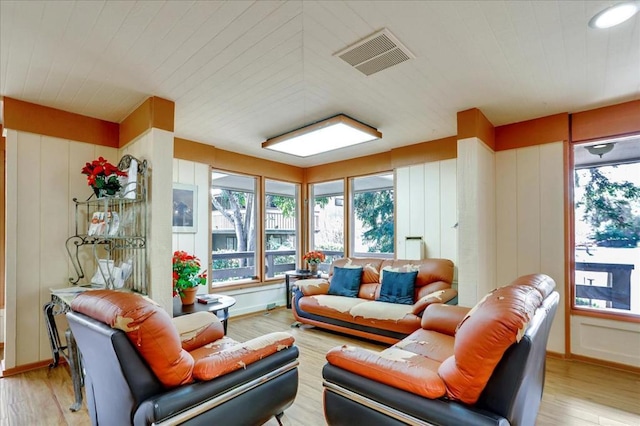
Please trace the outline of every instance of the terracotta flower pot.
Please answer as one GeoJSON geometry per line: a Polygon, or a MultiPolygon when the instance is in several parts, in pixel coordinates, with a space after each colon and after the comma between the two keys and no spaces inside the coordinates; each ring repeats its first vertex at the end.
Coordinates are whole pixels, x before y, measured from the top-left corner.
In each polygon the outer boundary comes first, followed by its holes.
{"type": "Polygon", "coordinates": [[[182,289],[182,293],[180,296],[182,303],[182,305],[190,305],[195,303],[197,291],[198,290],[197,286],[192,288],[182,289]]]}

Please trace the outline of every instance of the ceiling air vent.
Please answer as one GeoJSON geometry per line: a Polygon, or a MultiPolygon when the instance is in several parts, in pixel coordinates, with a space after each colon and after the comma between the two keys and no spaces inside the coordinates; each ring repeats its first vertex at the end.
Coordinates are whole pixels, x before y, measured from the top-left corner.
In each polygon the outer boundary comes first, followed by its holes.
{"type": "Polygon", "coordinates": [[[389,30],[383,29],[350,46],[334,55],[339,57],[364,74],[368,76],[398,64],[415,57],[407,48],[398,41],[396,37],[391,34],[389,30]]]}

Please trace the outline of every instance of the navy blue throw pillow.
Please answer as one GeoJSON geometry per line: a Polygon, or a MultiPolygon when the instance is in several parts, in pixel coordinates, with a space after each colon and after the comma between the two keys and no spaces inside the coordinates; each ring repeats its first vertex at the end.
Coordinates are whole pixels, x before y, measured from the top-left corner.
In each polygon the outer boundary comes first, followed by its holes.
{"type": "Polygon", "coordinates": [[[385,270],[383,276],[380,295],[376,300],[378,301],[402,304],[414,304],[414,292],[415,282],[418,272],[419,271],[407,272],[397,272],[385,270]]]}
{"type": "Polygon", "coordinates": [[[334,267],[333,275],[329,287],[328,294],[350,297],[357,297],[361,281],[361,277],[363,270],[362,268],[346,268],[334,267]]]}

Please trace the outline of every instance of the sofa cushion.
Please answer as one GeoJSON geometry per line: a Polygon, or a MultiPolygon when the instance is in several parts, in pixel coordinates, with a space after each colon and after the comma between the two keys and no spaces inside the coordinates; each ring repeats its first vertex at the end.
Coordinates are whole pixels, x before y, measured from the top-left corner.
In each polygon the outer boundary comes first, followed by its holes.
{"type": "Polygon", "coordinates": [[[413,302],[415,280],[419,271],[405,272],[398,272],[386,270],[383,275],[380,295],[377,299],[377,301],[403,304],[413,304],[413,302]]]}
{"type": "Polygon", "coordinates": [[[434,399],[445,395],[446,389],[443,382],[436,372],[439,363],[417,354],[394,347],[389,348],[379,353],[362,348],[344,345],[332,349],[326,354],[327,361],[331,364],[359,375],[415,394],[434,399]]]}
{"type": "Polygon", "coordinates": [[[354,268],[348,268],[334,267],[334,273],[329,286],[328,294],[333,295],[351,297],[357,297],[363,271],[362,267],[354,268]]]}
{"type": "Polygon", "coordinates": [[[219,351],[213,351],[210,355],[203,356],[196,361],[193,373],[194,378],[201,380],[210,380],[242,368],[264,358],[293,345],[295,339],[289,333],[283,332],[274,332],[269,334],[255,338],[243,343],[231,346],[219,351]]]}

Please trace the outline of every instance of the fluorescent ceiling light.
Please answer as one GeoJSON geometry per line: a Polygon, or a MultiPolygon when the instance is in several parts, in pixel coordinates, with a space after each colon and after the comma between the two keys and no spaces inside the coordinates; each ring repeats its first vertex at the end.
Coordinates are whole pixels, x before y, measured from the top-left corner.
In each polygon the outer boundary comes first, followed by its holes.
{"type": "Polygon", "coordinates": [[[589,22],[590,27],[598,29],[603,29],[612,27],[622,23],[629,19],[638,12],[638,4],[635,2],[626,2],[617,4],[602,11],[595,15],[589,22]]]}
{"type": "Polygon", "coordinates": [[[382,134],[376,129],[355,120],[345,115],[341,114],[267,140],[263,142],[261,147],[301,157],[306,157],[382,138],[382,134]]]}

